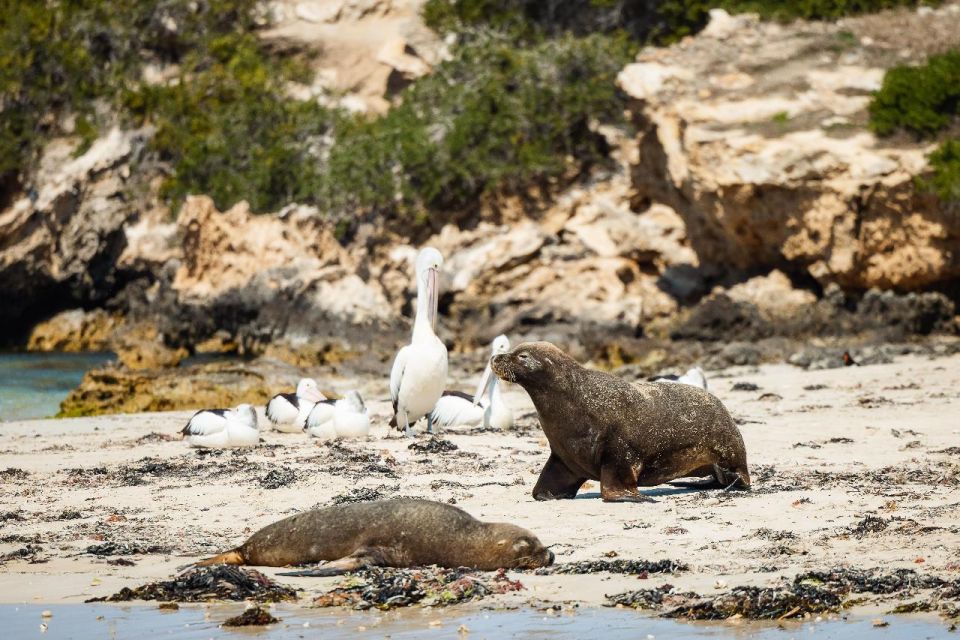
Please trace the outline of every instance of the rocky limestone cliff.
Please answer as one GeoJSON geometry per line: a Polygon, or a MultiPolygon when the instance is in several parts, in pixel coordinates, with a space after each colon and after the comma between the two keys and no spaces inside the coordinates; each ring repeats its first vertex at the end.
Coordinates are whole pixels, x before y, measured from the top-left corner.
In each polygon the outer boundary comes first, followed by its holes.
{"type": "Polygon", "coordinates": [[[0,296],[5,302],[0,308],[0,325],[14,331],[30,325],[47,313],[79,305],[101,304],[116,288],[116,262],[125,245],[123,226],[136,216],[134,178],[130,168],[151,132],[145,130],[124,131],[115,128],[75,158],[78,141],[66,139],[54,140],[46,149],[33,187],[0,214],[0,296]]]}
{"type": "Polygon", "coordinates": [[[632,97],[636,121],[641,129],[640,156],[633,173],[637,204],[656,202],[672,206],[686,222],[691,244],[702,263],[754,273],[777,269],[855,291],[875,287],[912,291],[956,282],[960,275],[960,217],[914,186],[914,177],[926,171],[926,155],[932,147],[905,139],[879,140],[865,129],[871,92],[879,88],[887,68],[960,43],[960,5],[949,4],[938,10],[898,11],[833,23],[763,23],[750,16],[732,16],[714,10],[710,26],[697,36],[670,47],[645,49],[619,76],[619,84],[632,97]]]}

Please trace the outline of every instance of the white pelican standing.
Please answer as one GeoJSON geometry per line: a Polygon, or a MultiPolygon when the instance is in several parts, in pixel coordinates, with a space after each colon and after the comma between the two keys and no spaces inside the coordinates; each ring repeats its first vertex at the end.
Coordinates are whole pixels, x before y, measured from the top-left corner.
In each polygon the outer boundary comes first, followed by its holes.
{"type": "Polygon", "coordinates": [[[190,446],[206,448],[226,448],[255,446],[259,444],[259,434],[256,412],[252,405],[242,404],[232,409],[214,409],[197,411],[181,432],[190,446]]]}
{"type": "MultiPolygon", "coordinates": [[[[500,430],[509,429],[513,424],[513,412],[503,401],[497,377],[493,375],[489,360],[474,397],[458,391],[446,391],[437,403],[432,413],[433,422],[444,427],[483,425],[486,429],[492,428],[500,430]]],[[[505,335],[501,335],[493,340],[491,358],[510,350],[510,341],[505,335]]]]}
{"type": "Polygon", "coordinates": [[[446,347],[435,333],[437,315],[439,270],[443,262],[441,254],[435,248],[427,247],[418,254],[416,264],[417,292],[417,308],[411,343],[397,353],[390,376],[390,390],[395,414],[390,424],[404,430],[407,437],[412,435],[411,426],[422,417],[427,416],[427,432],[433,433],[433,424],[430,413],[442,394],[446,383],[448,363],[446,347]]]}
{"type": "Polygon", "coordinates": [[[707,380],[703,371],[700,367],[695,367],[690,369],[684,374],[680,376],[672,375],[663,376],[654,378],[653,381],[657,382],[680,383],[698,387],[704,390],[708,390],[707,380]]]}
{"type": "Polygon", "coordinates": [[[266,406],[266,415],[277,431],[292,433],[296,433],[303,430],[308,416],[316,403],[325,400],[325,396],[321,393],[315,380],[311,378],[303,378],[298,383],[295,393],[282,393],[273,397],[266,406]]]}

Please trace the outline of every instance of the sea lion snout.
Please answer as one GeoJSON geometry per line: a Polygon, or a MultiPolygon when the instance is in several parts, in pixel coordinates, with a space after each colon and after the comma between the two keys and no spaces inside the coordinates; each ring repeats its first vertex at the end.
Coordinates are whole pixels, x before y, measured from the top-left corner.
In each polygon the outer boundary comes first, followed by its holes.
{"type": "Polygon", "coordinates": [[[512,369],[510,356],[510,352],[503,354],[499,354],[493,357],[491,361],[491,368],[495,375],[502,380],[509,382],[515,382],[515,376],[512,369]]]}

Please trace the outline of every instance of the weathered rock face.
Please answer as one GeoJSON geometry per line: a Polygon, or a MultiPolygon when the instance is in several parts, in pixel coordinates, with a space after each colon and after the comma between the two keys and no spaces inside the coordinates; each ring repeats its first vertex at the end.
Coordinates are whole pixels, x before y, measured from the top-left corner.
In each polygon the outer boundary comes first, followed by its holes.
{"type": "MultiPolygon", "coordinates": [[[[874,287],[913,290],[960,279],[960,220],[930,196],[916,192],[913,177],[924,172],[930,147],[901,141],[894,144],[879,140],[865,130],[870,93],[880,87],[885,68],[905,62],[901,52],[876,39],[876,17],[844,20],[842,24],[802,23],[783,25],[717,13],[715,23],[699,35],[668,48],[646,50],[620,74],[619,85],[635,99],[635,117],[642,130],[640,156],[633,173],[637,201],[667,203],[686,221],[691,244],[701,262],[749,272],[777,269],[811,276],[822,284],[836,283],[850,291],[874,287]],[[856,37],[861,27],[875,37],[856,37]]],[[[898,31],[909,21],[915,29],[953,24],[946,38],[960,44],[960,13],[945,9],[930,13],[903,12],[887,15],[890,31],[898,31]]]]}
{"type": "Polygon", "coordinates": [[[81,383],[61,405],[60,416],[97,415],[107,413],[127,413],[147,411],[164,411],[220,407],[225,409],[242,403],[263,404],[271,397],[271,391],[294,388],[300,373],[291,366],[271,360],[257,360],[241,366],[234,362],[220,362],[182,368],[144,369],[134,370],[112,366],[88,372],[81,383]]]}
{"type": "Polygon", "coordinates": [[[314,50],[315,54],[311,61],[316,77],[312,86],[299,88],[298,95],[303,99],[319,99],[358,112],[383,113],[389,108],[391,97],[412,80],[428,72],[434,64],[447,55],[445,45],[422,22],[419,12],[424,0],[274,0],[268,4],[273,23],[270,29],[262,33],[263,38],[271,47],[314,50]]]}
{"type": "Polygon", "coordinates": [[[37,186],[0,213],[0,296],[6,303],[0,307],[0,324],[15,331],[26,331],[48,311],[103,301],[114,289],[117,259],[125,245],[123,225],[136,215],[135,201],[130,196],[130,166],[149,135],[149,131],[122,131],[115,129],[78,157],[72,158],[76,142],[56,140],[47,147],[35,182],[37,186]]]}
{"type": "Polygon", "coordinates": [[[50,352],[91,352],[111,350],[112,341],[116,327],[121,324],[122,319],[101,309],[87,312],[81,309],[72,309],[58,314],[34,327],[27,344],[27,349],[31,351],[50,352]]]}

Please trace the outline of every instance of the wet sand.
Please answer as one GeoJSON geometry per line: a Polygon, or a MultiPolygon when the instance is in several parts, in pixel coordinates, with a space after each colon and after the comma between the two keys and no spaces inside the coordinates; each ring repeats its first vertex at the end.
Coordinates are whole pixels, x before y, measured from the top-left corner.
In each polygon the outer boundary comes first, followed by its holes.
{"type": "MultiPolygon", "coordinates": [[[[603,504],[596,481],[585,486],[577,500],[539,503],[529,495],[549,451],[528,399],[518,387],[507,390],[520,430],[506,433],[443,433],[457,450],[424,454],[408,448],[411,441],[387,432],[388,403],[366,394],[374,417],[373,438],[330,447],[298,435],[264,431],[265,444],[251,450],[202,454],[180,442],[177,433],[191,413],[162,413],[0,424],[0,554],[19,554],[0,562],[0,603],[75,603],[171,576],[177,566],[237,544],[260,527],[295,512],[343,500],[413,496],[453,502],[483,520],[510,521],[533,530],[556,554],[558,563],[615,559],[674,560],[690,565],[687,572],[646,577],[599,572],[583,575],[517,573],[526,589],[483,601],[495,605],[567,603],[590,607],[609,603],[604,596],[669,583],[680,589],[706,594],[742,585],[766,586],[802,572],[835,567],[909,569],[955,581],[960,573],[960,356],[932,359],[907,355],[895,363],[810,372],[786,364],[708,372],[711,388],[741,423],[754,483],[753,492],[694,491],[666,486],[643,490],[657,502],[644,504],[603,504]],[[755,383],[757,390],[733,391],[735,383],[755,383]],[[119,557],[133,565],[115,565],[119,557]]],[[[303,589],[301,603],[339,583],[337,578],[282,578],[278,581],[303,589]]],[[[895,604],[889,597],[873,609],[887,611],[895,604]]]]}

